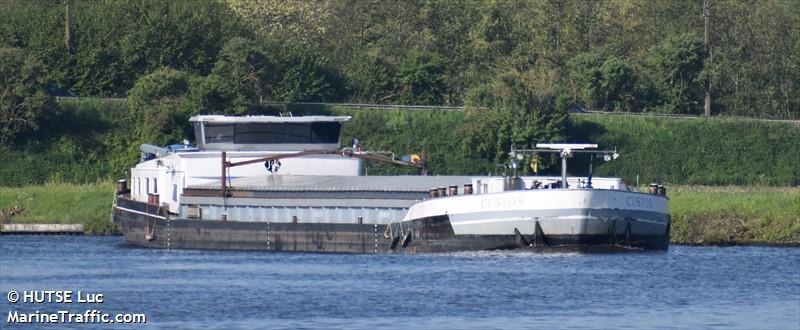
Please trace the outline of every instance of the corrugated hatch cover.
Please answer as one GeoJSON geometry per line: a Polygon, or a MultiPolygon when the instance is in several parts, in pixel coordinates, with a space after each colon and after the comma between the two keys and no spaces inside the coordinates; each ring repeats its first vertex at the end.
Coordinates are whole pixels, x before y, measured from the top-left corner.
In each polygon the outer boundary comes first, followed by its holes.
{"type": "MultiPolygon", "coordinates": [[[[318,176],[296,175],[266,175],[262,177],[248,178],[231,178],[229,189],[243,191],[365,191],[388,192],[426,192],[432,188],[445,187],[452,185],[460,186],[472,182],[473,176],[318,176]]],[[[199,185],[191,185],[187,189],[208,190],[220,190],[220,183],[199,185]]]]}

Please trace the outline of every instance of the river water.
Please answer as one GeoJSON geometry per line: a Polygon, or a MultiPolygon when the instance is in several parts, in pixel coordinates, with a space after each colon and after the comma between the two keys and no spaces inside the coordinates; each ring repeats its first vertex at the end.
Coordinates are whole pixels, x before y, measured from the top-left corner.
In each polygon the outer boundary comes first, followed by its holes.
{"type": "MultiPolygon", "coordinates": [[[[75,236],[0,236],[0,328],[62,328],[51,323],[8,324],[10,313],[55,313],[62,310],[75,314],[93,310],[104,313],[145,313],[147,324],[114,324],[122,328],[193,328],[224,329],[241,328],[456,329],[605,328],[699,328],[800,329],[800,249],[771,247],[706,247],[672,246],[669,252],[647,252],[607,254],[504,252],[480,252],[420,255],[360,255],[135,249],[119,237],[75,236]],[[9,302],[9,291],[34,296],[32,292],[49,290],[72,291],[72,303],[46,302],[9,302]],[[102,303],[80,303],[76,300],[96,298],[102,293],[102,303]]],[[[86,328],[85,324],[69,323],[67,327],[86,328]]],[[[94,328],[108,328],[110,324],[94,324],[94,328]]]]}

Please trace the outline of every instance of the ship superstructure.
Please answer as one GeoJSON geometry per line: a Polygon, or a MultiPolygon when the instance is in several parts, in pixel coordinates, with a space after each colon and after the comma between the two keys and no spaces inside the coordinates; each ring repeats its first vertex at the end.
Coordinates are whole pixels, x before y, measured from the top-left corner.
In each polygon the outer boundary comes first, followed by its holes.
{"type": "Polygon", "coordinates": [[[142,161],[131,169],[130,191],[124,179],[120,182],[112,216],[129,241],[142,246],[164,248],[231,249],[321,252],[432,252],[539,247],[629,247],[666,250],[669,240],[669,220],[666,195],[662,189],[644,193],[634,191],[617,178],[567,177],[566,159],[582,153],[608,159],[617,157],[616,151],[596,151],[596,145],[574,144],[541,145],[537,150],[512,150],[508,168],[516,170],[518,159],[535,152],[557,152],[562,158],[562,176],[426,176],[424,155],[401,157],[391,153],[362,151],[357,143],[341,149],[341,127],[350,117],[343,116],[276,117],[272,116],[230,117],[226,116],[198,116],[190,118],[195,130],[196,148],[187,143],[165,147],[142,145],[142,161]],[[364,161],[378,161],[416,167],[422,175],[364,176],[364,161]]]}

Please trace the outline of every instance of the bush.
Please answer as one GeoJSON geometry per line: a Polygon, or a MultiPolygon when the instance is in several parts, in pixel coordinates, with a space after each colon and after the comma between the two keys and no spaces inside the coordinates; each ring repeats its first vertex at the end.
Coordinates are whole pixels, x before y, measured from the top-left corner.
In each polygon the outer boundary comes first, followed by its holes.
{"type": "Polygon", "coordinates": [[[634,182],[638,174],[640,183],[663,182],[670,184],[713,185],[761,185],[794,186],[800,184],[800,149],[797,139],[800,134],[800,128],[797,124],[740,119],[661,118],[653,117],[626,116],[574,115],[568,131],[573,140],[597,142],[603,147],[618,147],[621,155],[616,161],[600,166],[597,170],[598,174],[619,176],[629,182],[634,182]]]}
{"type": "MultiPolygon", "coordinates": [[[[640,184],[656,181],[668,184],[717,185],[756,185],[795,186],[800,184],[800,146],[796,142],[800,126],[791,123],[715,118],[708,119],[662,118],[642,116],[573,114],[562,133],[570,142],[598,142],[602,148],[618,147],[621,157],[609,163],[595,163],[595,175],[622,176],[628,183],[635,183],[638,174],[640,184]]],[[[82,100],[58,102],[57,117],[42,123],[37,136],[26,144],[1,149],[5,162],[0,168],[0,186],[14,186],[52,182],[89,183],[120,178],[138,159],[137,125],[145,125],[127,120],[127,102],[82,100]]],[[[495,121],[491,111],[417,111],[381,109],[358,109],[332,105],[287,104],[270,110],[292,111],[296,114],[332,114],[353,116],[353,121],[345,125],[342,141],[345,146],[357,137],[368,150],[389,150],[401,155],[427,151],[430,174],[485,174],[499,171],[495,164],[503,161],[509,145],[501,144],[494,138],[500,130],[520,125],[513,115],[502,121],[495,121]],[[472,144],[477,141],[484,143],[487,148],[481,149],[472,144]]],[[[414,173],[413,169],[374,165],[369,174],[414,173]]],[[[587,160],[577,157],[570,164],[570,175],[586,175],[588,168],[587,160]]],[[[530,133],[526,128],[505,131],[508,143],[518,143],[520,136],[530,133]]],[[[529,112],[521,111],[515,114],[533,121],[538,111],[529,112]]],[[[555,166],[543,173],[555,173],[555,166]]]]}
{"type": "Polygon", "coordinates": [[[136,121],[135,125],[137,138],[143,143],[162,144],[176,143],[192,135],[191,127],[188,122],[189,117],[198,110],[191,100],[190,91],[199,78],[188,73],[169,68],[163,67],[150,74],[146,75],[139,79],[129,93],[128,112],[136,121]]]}

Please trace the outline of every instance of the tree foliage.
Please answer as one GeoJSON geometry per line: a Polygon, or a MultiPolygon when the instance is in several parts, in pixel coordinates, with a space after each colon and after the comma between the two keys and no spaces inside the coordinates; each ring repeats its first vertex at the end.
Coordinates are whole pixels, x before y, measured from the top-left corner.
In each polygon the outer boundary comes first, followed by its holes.
{"type": "Polygon", "coordinates": [[[227,4],[234,12],[252,25],[253,30],[264,37],[303,43],[312,43],[319,42],[326,29],[325,23],[332,13],[330,9],[330,3],[321,1],[285,0],[226,0],[227,4]]]}
{"type": "Polygon", "coordinates": [[[395,75],[394,68],[383,59],[376,56],[364,55],[354,61],[352,71],[347,79],[351,95],[353,101],[361,103],[371,103],[375,104],[382,103],[396,96],[393,92],[396,88],[393,79],[395,75]]]}
{"type": "Polygon", "coordinates": [[[129,93],[128,98],[128,105],[130,113],[136,121],[136,133],[140,141],[150,143],[163,145],[176,143],[192,135],[188,120],[190,116],[198,111],[191,97],[192,86],[196,84],[198,78],[191,74],[166,67],[157,70],[139,79],[129,93]]]}
{"type": "Polygon", "coordinates": [[[435,104],[442,104],[445,93],[445,84],[443,76],[444,68],[443,61],[438,55],[433,53],[418,52],[411,54],[400,62],[397,68],[396,76],[398,92],[397,102],[404,104],[414,104],[418,105],[435,104]]]}
{"type": "Polygon", "coordinates": [[[218,54],[227,39],[243,32],[240,22],[226,5],[215,1],[127,1],[115,0],[102,3],[90,1],[72,1],[73,36],[71,52],[64,47],[64,9],[62,1],[44,1],[7,0],[1,2],[0,46],[25,48],[38,56],[47,66],[47,79],[59,86],[81,96],[124,96],[138,78],[163,66],[171,67],[197,74],[207,74],[216,62],[218,54]]]}
{"type": "MultiPolygon", "coordinates": [[[[510,147],[529,147],[536,142],[574,138],[577,132],[612,129],[613,124],[585,125],[564,134],[564,112],[570,109],[701,114],[706,80],[711,84],[712,114],[800,120],[800,6],[797,1],[772,0],[710,1],[709,48],[703,44],[703,1],[581,0],[327,0],[301,1],[207,0],[72,1],[70,50],[64,46],[65,2],[57,0],[4,0],[0,2],[0,88],[3,92],[0,142],[8,155],[29,160],[16,168],[43,158],[52,164],[34,177],[61,181],[121,172],[136,158],[136,142],[172,143],[191,136],[185,120],[193,113],[253,114],[273,110],[268,103],[313,101],[472,106],[491,108],[462,114],[405,114],[357,115],[366,122],[356,131],[390,141],[373,146],[387,149],[430,150],[435,170],[442,173],[486,173],[504,159],[510,147]],[[53,106],[45,91],[86,96],[129,97],[127,102],[88,107],[53,106]]],[[[714,174],[696,174],[701,165],[685,165],[689,182],[727,183],[763,181],[774,185],[774,178],[746,174],[726,164],[714,174]]],[[[701,140],[721,130],[753,130],[753,140],[774,126],[733,125],[681,126],[680,134],[701,140]],[[700,137],[691,130],[704,130],[700,137]]],[[[774,176],[791,181],[792,158],[772,159],[782,165],[774,176]]],[[[781,138],[769,140],[769,145],[788,145],[795,130],[781,128],[781,138]]],[[[633,124],[626,140],[653,133],[633,124]]],[[[669,132],[661,130],[659,144],[667,145],[669,132]]],[[[641,163],[627,163],[626,171],[632,174],[641,163]]],[[[670,172],[670,180],[681,180],[679,172],[670,172]]],[[[17,182],[36,182],[23,174],[17,182]]],[[[741,148],[761,148],[762,143],[741,148]]]]}
{"type": "Polygon", "coordinates": [[[469,102],[474,107],[488,107],[492,110],[477,110],[470,113],[473,124],[465,126],[465,136],[463,150],[475,152],[484,158],[497,162],[504,162],[512,146],[517,149],[529,149],[535,147],[536,143],[563,140],[567,116],[565,109],[558,109],[553,95],[541,93],[530,88],[518,73],[500,74],[490,82],[471,91],[469,102]]]}
{"type": "Polygon", "coordinates": [[[644,60],[647,74],[658,96],[654,102],[659,112],[676,113],[689,113],[698,114],[702,112],[702,103],[704,92],[703,83],[706,75],[705,66],[706,52],[702,43],[694,35],[686,33],[676,35],[653,47],[644,60]]]}
{"type": "Polygon", "coordinates": [[[40,121],[47,111],[51,111],[55,108],[52,97],[44,93],[46,68],[38,58],[21,49],[9,48],[0,48],[0,145],[6,145],[20,138],[23,134],[38,129],[40,121]]]}
{"type": "Polygon", "coordinates": [[[312,49],[304,46],[296,47],[290,46],[280,50],[276,59],[278,70],[278,77],[274,89],[273,99],[282,102],[333,102],[341,100],[344,86],[338,73],[331,68],[328,58],[312,49]]]}
{"type": "Polygon", "coordinates": [[[52,0],[0,0],[0,47],[23,48],[38,57],[46,67],[45,79],[60,89],[84,96],[124,96],[139,78],[165,66],[209,78],[204,91],[218,112],[237,113],[257,111],[263,101],[330,101],[464,105],[470,92],[506,72],[518,72],[531,89],[541,89],[554,94],[558,105],[610,111],[701,113],[706,82],[710,81],[713,114],[800,119],[800,102],[795,96],[800,88],[800,14],[796,1],[770,0],[710,1],[709,48],[703,44],[703,1],[582,0],[457,0],[376,0],[262,1],[247,0],[175,1],[73,1],[71,50],[64,47],[64,2],[52,0]]]}
{"type": "Polygon", "coordinates": [[[270,98],[274,80],[274,62],[259,44],[250,39],[237,37],[229,40],[223,48],[212,71],[203,84],[203,94],[202,98],[206,101],[205,105],[217,111],[235,114],[242,114],[251,111],[261,102],[270,98]]]}
{"type": "Polygon", "coordinates": [[[595,51],[578,54],[568,62],[571,82],[576,85],[576,100],[593,110],[612,111],[635,111],[634,104],[636,97],[635,85],[636,77],[635,69],[625,61],[613,55],[608,55],[603,51],[595,51]]]}

